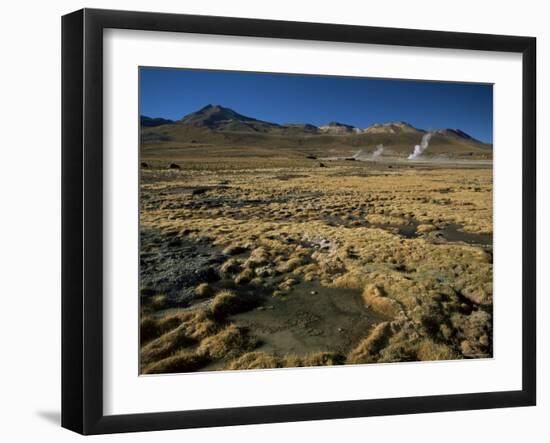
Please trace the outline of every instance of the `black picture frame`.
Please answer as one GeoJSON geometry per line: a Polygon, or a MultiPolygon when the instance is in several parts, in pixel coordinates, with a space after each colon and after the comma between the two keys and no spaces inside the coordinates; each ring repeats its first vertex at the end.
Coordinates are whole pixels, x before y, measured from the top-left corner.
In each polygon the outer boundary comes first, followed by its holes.
{"type": "Polygon", "coordinates": [[[342,418],[526,406],[536,405],[536,120],[536,38],[372,27],[157,13],[83,9],[64,16],[62,20],[62,426],[83,434],[95,434],[342,418]],[[102,270],[103,264],[103,183],[103,110],[103,30],[109,28],[325,41],[508,52],[522,54],[523,73],[522,168],[523,197],[522,306],[522,390],[477,393],[263,406],[106,416],[103,412],[102,270]]]}

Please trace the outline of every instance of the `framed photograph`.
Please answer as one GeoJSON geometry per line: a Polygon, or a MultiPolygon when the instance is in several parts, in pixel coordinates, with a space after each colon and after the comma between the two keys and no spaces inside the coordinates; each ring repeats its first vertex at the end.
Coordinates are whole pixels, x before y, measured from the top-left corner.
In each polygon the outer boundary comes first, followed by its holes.
{"type": "Polygon", "coordinates": [[[62,200],[62,254],[62,426],[83,434],[93,434],[536,405],[535,166],[535,38],[200,16],[84,9],[63,17],[62,26],[62,200]]]}

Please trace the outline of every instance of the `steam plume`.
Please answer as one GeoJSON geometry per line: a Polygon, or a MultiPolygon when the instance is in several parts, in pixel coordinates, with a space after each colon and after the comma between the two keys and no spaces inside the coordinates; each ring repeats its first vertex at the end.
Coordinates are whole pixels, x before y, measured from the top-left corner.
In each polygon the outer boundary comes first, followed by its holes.
{"type": "Polygon", "coordinates": [[[408,156],[408,159],[411,160],[417,159],[420,156],[425,152],[429,145],[429,142],[433,134],[429,132],[422,137],[421,144],[414,147],[414,149],[413,153],[408,156]]]}
{"type": "Polygon", "coordinates": [[[383,144],[378,144],[380,145],[377,145],[376,149],[372,154],[372,159],[376,159],[384,152],[384,148],[385,149],[383,144]]]}

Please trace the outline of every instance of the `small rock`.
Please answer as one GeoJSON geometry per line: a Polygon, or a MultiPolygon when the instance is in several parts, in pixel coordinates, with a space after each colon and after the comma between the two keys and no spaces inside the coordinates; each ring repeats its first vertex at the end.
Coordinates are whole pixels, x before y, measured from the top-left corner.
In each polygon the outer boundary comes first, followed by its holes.
{"type": "Polygon", "coordinates": [[[316,295],[317,293],[318,292],[313,290],[309,293],[312,295],[316,295]]]}
{"type": "Polygon", "coordinates": [[[192,190],[192,194],[193,196],[197,195],[201,195],[206,193],[209,190],[205,188],[197,188],[192,190]]]}

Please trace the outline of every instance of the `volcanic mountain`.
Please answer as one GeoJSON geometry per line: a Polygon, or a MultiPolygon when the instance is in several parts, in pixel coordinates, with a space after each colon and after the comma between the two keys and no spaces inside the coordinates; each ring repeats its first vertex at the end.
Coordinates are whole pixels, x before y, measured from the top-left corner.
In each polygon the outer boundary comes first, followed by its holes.
{"type": "Polygon", "coordinates": [[[216,105],[210,104],[193,113],[187,115],[176,123],[184,126],[191,126],[199,128],[206,128],[211,130],[235,132],[259,132],[266,133],[280,128],[280,125],[263,121],[242,115],[231,109],[216,105]]]}
{"type": "MultiPolygon", "coordinates": [[[[142,148],[151,151],[158,150],[199,148],[204,152],[217,152],[221,149],[225,152],[261,152],[263,156],[300,155],[328,156],[335,153],[346,155],[360,150],[369,152],[382,143],[385,147],[383,156],[393,155],[399,157],[407,156],[421,140],[426,130],[417,128],[406,122],[393,122],[374,124],[367,128],[361,129],[345,123],[333,122],[318,127],[307,123],[278,124],[243,115],[231,109],[218,105],[209,104],[197,111],[189,114],[177,121],[141,117],[141,134],[142,148]]],[[[426,155],[443,155],[451,157],[471,157],[492,158],[492,145],[483,143],[461,130],[445,128],[431,131],[433,134],[426,155]]]]}

